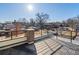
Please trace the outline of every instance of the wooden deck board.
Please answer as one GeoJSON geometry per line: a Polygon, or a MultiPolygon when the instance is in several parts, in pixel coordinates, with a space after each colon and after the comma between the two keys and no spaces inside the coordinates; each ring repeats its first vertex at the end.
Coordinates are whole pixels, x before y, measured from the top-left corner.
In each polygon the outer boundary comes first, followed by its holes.
{"type": "Polygon", "coordinates": [[[18,38],[20,39],[16,39],[4,41],[0,42],[0,50],[8,48],[19,45],[21,45],[20,41],[21,43],[22,41],[22,45],[24,41],[24,43],[28,41],[25,41],[28,39],[24,38],[18,38]],[[20,44],[15,44],[18,43],[20,44]],[[11,45],[11,46],[10,47],[10,45],[11,45]]]}
{"type": "Polygon", "coordinates": [[[59,42],[54,41],[49,38],[50,39],[46,39],[39,42],[35,43],[35,45],[37,52],[38,55],[50,55],[51,54],[60,47],[62,46],[58,43],[59,42]]]}

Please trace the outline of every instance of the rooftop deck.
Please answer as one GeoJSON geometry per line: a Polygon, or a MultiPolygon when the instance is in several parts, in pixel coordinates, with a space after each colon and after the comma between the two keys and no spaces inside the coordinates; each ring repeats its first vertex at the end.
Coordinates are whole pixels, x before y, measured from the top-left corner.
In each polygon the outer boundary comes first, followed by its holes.
{"type": "MultiPolygon", "coordinates": [[[[76,53],[77,52],[78,55],[79,53],[78,54],[79,51],[76,51],[72,49],[71,49],[65,45],[60,43],[59,40],[55,40],[53,37],[52,35],[52,37],[44,38],[40,40],[36,40],[34,44],[30,44],[30,45],[26,43],[24,43],[20,45],[13,47],[0,51],[0,54],[3,55],[75,55],[76,53]]],[[[23,39],[22,37],[21,40],[23,39]]],[[[19,38],[18,40],[20,40],[19,38]]]]}

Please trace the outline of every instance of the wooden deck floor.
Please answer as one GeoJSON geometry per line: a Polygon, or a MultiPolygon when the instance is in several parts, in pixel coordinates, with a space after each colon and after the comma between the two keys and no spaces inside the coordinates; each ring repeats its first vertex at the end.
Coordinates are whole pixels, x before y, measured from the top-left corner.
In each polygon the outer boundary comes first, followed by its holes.
{"type": "MultiPolygon", "coordinates": [[[[30,44],[30,45],[25,43],[24,45],[24,43],[16,46],[16,47],[9,48],[5,50],[0,51],[0,55],[75,55],[75,51],[71,49],[67,48],[69,47],[64,46],[56,41],[52,39],[54,38],[53,37],[51,38],[46,38],[42,40],[40,40],[34,43],[35,44],[30,44]]],[[[0,46],[6,46],[5,45],[5,44],[9,45],[7,44],[11,44],[13,43],[9,43],[9,41],[5,42],[1,42],[4,44],[2,45],[1,44],[0,42],[0,46]]],[[[18,39],[17,42],[23,41],[27,40],[23,38],[20,39],[18,39]]],[[[12,42],[15,42],[13,39],[12,42]]]]}
{"type": "Polygon", "coordinates": [[[63,46],[58,43],[54,41],[49,38],[47,39],[46,39],[42,41],[35,43],[35,45],[37,52],[38,55],[50,55],[51,54],[60,48],[61,46],[63,46]]]}
{"type": "MultiPolygon", "coordinates": [[[[0,55],[1,53],[3,54],[17,54],[15,55],[20,54],[27,54],[28,56],[29,52],[30,54],[43,55],[49,55],[53,53],[61,47],[61,46],[63,46],[58,43],[50,39],[47,39],[43,40],[36,42],[35,43],[30,45],[26,44],[19,46],[18,46],[4,50],[0,51],[0,55]],[[33,52],[30,53],[31,50],[33,52]],[[27,50],[28,50],[28,51],[27,52],[27,50]],[[8,51],[8,52],[7,53],[7,51],[8,51]],[[16,53],[14,53],[14,52],[15,52],[16,53]]],[[[18,38],[18,40],[19,40],[19,39],[18,38]]],[[[8,43],[8,42],[7,41],[7,43],[8,43]]],[[[10,44],[10,43],[9,42],[9,44],[10,44]]],[[[4,45],[3,44],[3,46],[4,46],[4,45]]]]}
{"type": "Polygon", "coordinates": [[[11,47],[16,46],[23,44],[27,42],[26,39],[27,41],[26,37],[22,37],[24,38],[12,39],[13,40],[9,39],[11,40],[1,41],[0,44],[0,50],[6,49],[11,47]]]}

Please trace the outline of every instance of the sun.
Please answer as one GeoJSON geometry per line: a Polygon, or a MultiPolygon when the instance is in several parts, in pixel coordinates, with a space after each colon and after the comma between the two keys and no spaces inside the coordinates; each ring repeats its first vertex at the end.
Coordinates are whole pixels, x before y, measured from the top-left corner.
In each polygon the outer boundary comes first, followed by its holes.
{"type": "Polygon", "coordinates": [[[32,4],[28,4],[27,7],[28,11],[33,11],[34,8],[32,4]]]}

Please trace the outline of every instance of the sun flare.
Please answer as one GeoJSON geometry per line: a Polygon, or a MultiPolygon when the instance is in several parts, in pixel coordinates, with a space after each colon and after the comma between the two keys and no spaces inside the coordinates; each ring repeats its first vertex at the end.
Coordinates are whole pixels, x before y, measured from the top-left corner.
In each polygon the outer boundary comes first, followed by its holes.
{"type": "Polygon", "coordinates": [[[32,4],[29,4],[27,7],[28,11],[33,11],[34,8],[32,4]]]}

